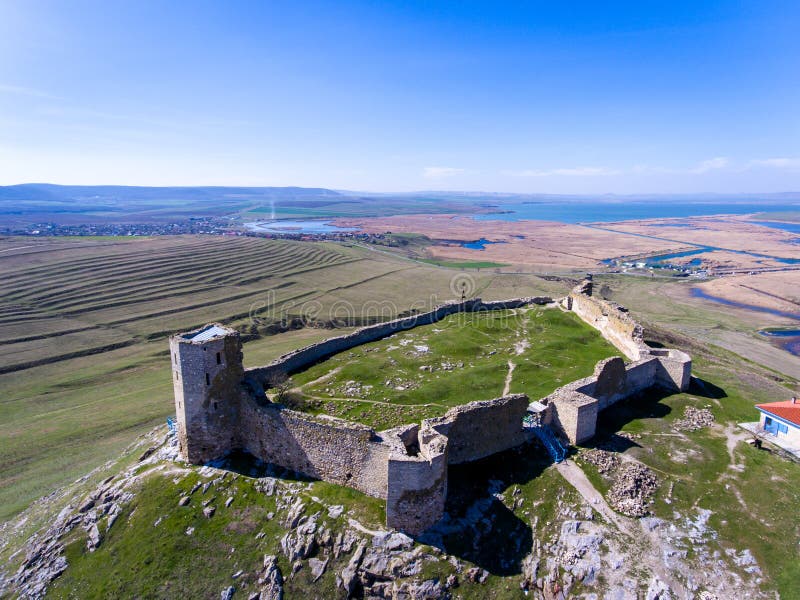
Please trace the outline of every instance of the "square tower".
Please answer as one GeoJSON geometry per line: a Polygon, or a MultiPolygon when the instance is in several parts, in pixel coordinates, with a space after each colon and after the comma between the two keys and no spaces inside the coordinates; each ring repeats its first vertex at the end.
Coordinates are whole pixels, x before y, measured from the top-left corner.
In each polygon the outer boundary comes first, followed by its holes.
{"type": "Polygon", "coordinates": [[[219,324],[212,324],[190,332],[170,337],[170,348],[179,444],[181,455],[189,462],[199,464],[223,456],[235,447],[238,422],[240,387],[243,374],[241,340],[238,332],[219,324]]]}

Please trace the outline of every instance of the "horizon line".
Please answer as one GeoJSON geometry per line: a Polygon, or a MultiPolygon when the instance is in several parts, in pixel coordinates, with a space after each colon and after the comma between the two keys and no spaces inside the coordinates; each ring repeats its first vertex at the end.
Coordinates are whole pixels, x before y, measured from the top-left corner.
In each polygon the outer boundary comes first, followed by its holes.
{"type": "Polygon", "coordinates": [[[683,196],[709,196],[728,197],[797,195],[800,201],[800,190],[789,190],[768,192],[758,191],[725,192],[707,191],[681,192],[659,192],[655,191],[623,193],[609,192],[583,193],[562,193],[541,191],[531,192],[510,192],[479,190],[427,190],[423,189],[404,191],[384,191],[351,189],[310,185],[262,185],[230,184],[200,185],[196,184],[156,185],[116,183],[111,184],[101,183],[69,184],[46,182],[23,182],[10,184],[0,184],[0,188],[8,188],[28,186],[83,187],[97,188],[108,187],[158,189],[178,188],[183,189],[222,189],[226,188],[279,189],[323,190],[343,194],[404,195],[427,194],[457,194],[501,196],[548,196],[568,198],[601,197],[609,197],[628,198],[640,196],[678,197],[683,196]]]}

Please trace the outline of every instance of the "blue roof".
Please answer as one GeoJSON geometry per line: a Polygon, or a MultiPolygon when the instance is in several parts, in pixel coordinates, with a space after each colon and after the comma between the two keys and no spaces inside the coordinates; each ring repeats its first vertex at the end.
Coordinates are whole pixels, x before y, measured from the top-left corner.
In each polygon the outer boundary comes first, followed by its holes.
{"type": "Polygon", "coordinates": [[[211,325],[193,334],[187,334],[183,336],[186,339],[193,342],[201,342],[208,341],[215,338],[224,336],[229,334],[232,330],[216,325],[211,325]]]}

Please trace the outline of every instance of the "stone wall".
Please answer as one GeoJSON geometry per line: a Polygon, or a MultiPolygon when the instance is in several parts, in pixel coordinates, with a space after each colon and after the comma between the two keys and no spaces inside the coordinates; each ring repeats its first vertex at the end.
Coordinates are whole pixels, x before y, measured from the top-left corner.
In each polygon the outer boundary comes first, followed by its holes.
{"type": "Polygon", "coordinates": [[[448,464],[457,464],[474,461],[517,446],[529,440],[529,435],[522,426],[529,402],[528,397],[522,393],[486,401],[479,401],[452,408],[444,416],[423,421],[423,428],[427,426],[448,438],[448,464]]]}
{"type": "Polygon", "coordinates": [[[267,462],[323,480],[354,488],[368,495],[385,498],[387,493],[387,463],[394,449],[386,443],[369,427],[331,417],[318,417],[290,410],[275,404],[261,404],[246,396],[242,401],[236,448],[245,450],[254,456],[267,462]]]}
{"type": "Polygon", "coordinates": [[[532,304],[546,304],[553,301],[549,297],[527,297],[507,300],[484,302],[479,298],[458,302],[453,302],[441,305],[430,311],[361,328],[349,334],[331,338],[284,355],[264,366],[247,369],[247,376],[251,378],[265,388],[269,387],[274,377],[278,375],[287,375],[303,369],[326,358],[363,344],[379,340],[399,332],[408,330],[419,326],[433,324],[450,315],[459,313],[519,308],[532,304]]]}
{"type": "Polygon", "coordinates": [[[692,361],[689,355],[681,351],[673,349],[651,349],[650,354],[657,357],[659,366],[656,372],[656,377],[658,384],[667,389],[678,391],[687,391],[690,385],[692,361]]]}
{"type": "Polygon", "coordinates": [[[617,304],[573,290],[568,297],[567,306],[585,322],[599,331],[601,335],[631,360],[638,360],[649,351],[643,339],[642,329],[629,314],[626,309],[617,304]]]}
{"type": "Polygon", "coordinates": [[[541,402],[548,405],[547,423],[572,443],[580,443],[594,437],[599,410],[605,410],[620,400],[634,396],[654,386],[659,386],[671,391],[686,391],[691,381],[691,357],[679,350],[650,348],[644,342],[642,329],[624,308],[615,303],[592,296],[593,287],[590,277],[576,287],[562,303],[565,308],[572,311],[588,324],[597,329],[604,337],[633,362],[627,365],[618,356],[598,362],[592,377],[572,382],[556,390],[541,402]]]}
{"type": "Polygon", "coordinates": [[[595,434],[598,411],[598,400],[568,387],[557,390],[541,401],[548,406],[545,416],[544,423],[549,426],[572,444],[580,443],[592,438],[595,434]]]}
{"type": "Polygon", "coordinates": [[[447,494],[448,441],[446,437],[423,427],[419,432],[420,449],[418,454],[413,456],[395,452],[388,460],[388,488],[386,496],[386,525],[414,535],[420,534],[442,518],[447,494]]]}
{"type": "Polygon", "coordinates": [[[655,357],[647,356],[641,360],[625,365],[621,358],[617,357],[598,361],[593,377],[574,381],[556,390],[542,401],[549,406],[548,423],[573,444],[583,442],[594,436],[597,416],[599,411],[607,409],[618,401],[635,396],[655,386],[659,386],[672,391],[685,391],[689,384],[691,361],[686,354],[679,352],[673,356],[655,357]]]}

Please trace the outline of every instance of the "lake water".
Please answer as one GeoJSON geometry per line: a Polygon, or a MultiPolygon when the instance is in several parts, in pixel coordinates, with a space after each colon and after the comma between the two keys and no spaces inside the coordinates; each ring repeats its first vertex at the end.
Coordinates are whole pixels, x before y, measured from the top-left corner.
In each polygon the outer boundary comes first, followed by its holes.
{"type": "Polygon", "coordinates": [[[505,243],[503,242],[498,242],[490,241],[484,238],[481,238],[478,240],[467,242],[462,242],[461,246],[465,248],[477,250],[485,250],[485,246],[488,244],[492,244],[505,243]]]}
{"type": "Polygon", "coordinates": [[[800,210],[800,202],[775,204],[769,204],[754,202],[700,202],[642,201],[556,202],[511,203],[498,205],[499,210],[513,211],[508,213],[476,215],[474,219],[511,221],[524,220],[544,220],[568,223],[607,222],[638,219],[675,218],[721,214],[748,214],[752,213],[794,211],[800,210]]]}
{"type": "Polygon", "coordinates": [[[763,330],[759,332],[762,335],[769,337],[778,338],[780,344],[784,349],[797,356],[800,356],[800,329],[781,329],[779,330],[763,330]]]}
{"type": "Polygon", "coordinates": [[[340,227],[333,225],[331,220],[276,220],[274,221],[265,221],[246,223],[245,226],[252,231],[265,233],[286,234],[306,234],[329,233],[335,233],[357,231],[359,228],[347,227],[340,227]]]}
{"type": "MultiPolygon", "coordinates": [[[[710,246],[699,246],[696,250],[674,253],[670,253],[653,256],[642,260],[650,266],[654,266],[657,263],[666,263],[671,259],[709,252],[716,251],[721,251],[750,256],[762,259],[768,259],[783,264],[800,264],[800,259],[796,258],[788,258],[740,250],[710,246]]],[[[695,259],[689,264],[699,265],[700,261],[695,259]]]]}
{"type": "Polygon", "coordinates": [[[775,221],[752,221],[756,224],[786,231],[793,233],[800,233],[800,223],[777,222],[775,221]]]}

